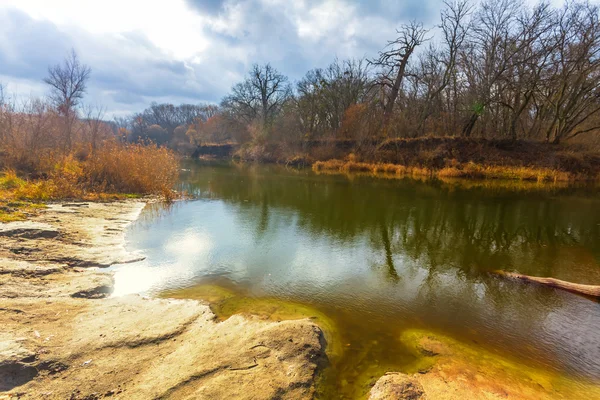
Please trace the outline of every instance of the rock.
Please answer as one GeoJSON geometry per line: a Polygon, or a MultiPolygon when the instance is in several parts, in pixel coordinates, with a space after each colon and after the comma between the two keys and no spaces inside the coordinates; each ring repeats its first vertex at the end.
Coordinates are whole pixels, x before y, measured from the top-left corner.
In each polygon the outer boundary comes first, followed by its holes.
{"type": "Polygon", "coordinates": [[[43,239],[54,238],[58,236],[59,232],[57,228],[45,223],[40,223],[28,221],[21,222],[14,222],[3,224],[0,228],[0,236],[12,237],[13,238],[36,239],[43,239]]]}
{"type": "Polygon", "coordinates": [[[434,337],[430,336],[425,336],[419,340],[417,347],[422,354],[426,356],[431,357],[437,356],[441,354],[446,355],[448,354],[449,350],[445,345],[434,337]]]}
{"type": "Polygon", "coordinates": [[[29,362],[35,359],[35,353],[24,347],[22,340],[20,341],[13,338],[7,334],[2,334],[0,337],[0,367],[21,362],[29,362]]]}
{"type": "Polygon", "coordinates": [[[26,261],[10,259],[4,257],[0,257],[0,275],[6,274],[19,277],[41,277],[47,275],[59,273],[63,272],[63,267],[61,265],[53,264],[34,264],[26,261]]]}
{"type": "Polygon", "coordinates": [[[5,269],[0,268],[0,299],[7,298],[53,298],[70,296],[77,298],[86,298],[95,299],[108,297],[112,293],[114,284],[112,275],[100,272],[91,271],[83,273],[67,270],[63,268],[50,265],[42,266],[31,263],[26,263],[23,270],[19,268],[24,265],[5,265],[5,269]]]}
{"type": "Polygon", "coordinates": [[[35,367],[28,364],[36,360],[36,354],[23,346],[23,340],[17,340],[9,334],[4,333],[0,335],[0,391],[6,391],[22,385],[28,382],[37,375],[37,371],[35,367]]]}
{"type": "Polygon", "coordinates": [[[93,393],[106,393],[120,387],[124,392],[121,398],[140,400],[156,398],[171,399],[310,399],[315,396],[315,381],[319,368],[326,363],[323,335],[320,329],[309,320],[270,322],[255,317],[235,315],[220,323],[207,305],[193,300],[147,299],[134,295],[95,301],[84,301],[67,297],[53,299],[40,308],[40,301],[32,299],[10,299],[6,306],[23,309],[23,315],[3,319],[5,329],[23,337],[28,335],[30,343],[38,347],[39,359],[30,365],[40,372],[34,380],[19,380],[19,387],[13,386],[12,394],[27,392],[22,399],[39,399],[42,393],[51,392],[56,399],[68,398],[74,390],[79,390],[77,399],[93,393]],[[39,338],[31,333],[32,326],[22,324],[26,320],[33,321],[40,334],[39,338]]]}
{"type": "Polygon", "coordinates": [[[99,299],[108,297],[113,292],[114,286],[113,279],[112,281],[111,276],[101,277],[100,278],[109,282],[104,284],[98,284],[95,286],[81,290],[71,294],[71,297],[76,298],[99,299]]]}
{"type": "Polygon", "coordinates": [[[425,393],[421,384],[414,378],[405,374],[399,373],[388,373],[379,379],[371,390],[369,400],[426,400],[425,393]]]}

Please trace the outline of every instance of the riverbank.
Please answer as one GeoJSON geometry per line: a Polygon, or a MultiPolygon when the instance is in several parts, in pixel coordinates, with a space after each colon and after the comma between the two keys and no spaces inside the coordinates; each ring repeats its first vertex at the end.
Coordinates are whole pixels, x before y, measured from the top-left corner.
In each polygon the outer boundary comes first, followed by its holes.
{"type": "MultiPolygon", "coordinates": [[[[111,275],[99,269],[117,263],[131,263],[144,257],[140,254],[132,254],[125,250],[125,230],[139,215],[145,204],[141,200],[130,200],[108,203],[54,203],[29,215],[27,221],[0,224],[0,323],[4,327],[0,338],[0,399],[98,399],[107,397],[124,399],[173,398],[255,398],[309,399],[317,395],[320,372],[328,363],[325,353],[330,357],[341,351],[343,343],[336,343],[335,335],[324,335],[321,329],[334,329],[307,312],[287,319],[284,314],[267,319],[255,303],[229,301],[211,309],[207,302],[180,298],[145,298],[138,296],[110,297],[114,283],[111,275]]],[[[382,374],[394,370],[379,365],[359,380],[366,386],[356,395],[363,398],[373,384],[372,399],[417,398],[440,399],[476,398],[500,399],[507,397],[525,399],[576,398],[583,393],[600,395],[599,387],[527,367],[472,345],[468,346],[431,332],[410,330],[397,339],[411,349],[417,361],[404,373],[382,374]]],[[[274,312],[271,302],[262,308],[274,312]]],[[[219,298],[205,299],[215,304],[219,298]]]]}
{"type": "Polygon", "coordinates": [[[316,140],[303,142],[294,150],[272,143],[257,145],[247,144],[240,146],[229,144],[222,145],[200,146],[195,155],[204,158],[211,157],[219,159],[231,158],[245,162],[274,163],[297,167],[310,167],[319,172],[384,174],[390,176],[434,177],[443,179],[460,178],[475,180],[513,180],[543,182],[583,182],[600,180],[600,153],[577,143],[559,145],[539,142],[455,138],[451,137],[427,137],[412,139],[392,139],[382,142],[359,142],[352,140],[316,140]]]}
{"type": "Polygon", "coordinates": [[[112,276],[98,269],[115,264],[137,261],[142,256],[128,253],[123,246],[126,226],[136,219],[144,206],[141,201],[120,201],[111,203],[74,203],[50,204],[27,220],[0,225],[1,246],[0,251],[0,323],[3,327],[0,341],[0,398],[19,399],[97,399],[107,397],[128,399],[169,398],[312,398],[317,370],[326,361],[320,328],[307,320],[274,323],[237,315],[219,324],[206,303],[190,300],[150,299],[134,296],[110,298],[113,285],[112,276]]]}

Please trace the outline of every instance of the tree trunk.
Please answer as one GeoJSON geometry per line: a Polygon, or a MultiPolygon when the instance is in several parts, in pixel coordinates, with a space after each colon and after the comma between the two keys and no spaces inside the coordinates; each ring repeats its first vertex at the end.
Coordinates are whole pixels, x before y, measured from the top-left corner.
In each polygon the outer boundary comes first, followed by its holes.
{"type": "Polygon", "coordinates": [[[600,298],[600,286],[596,285],[589,285],[573,283],[552,278],[537,277],[502,271],[494,271],[494,274],[508,278],[518,279],[526,282],[535,283],[568,291],[574,293],[595,298],[600,298]]]}
{"type": "Polygon", "coordinates": [[[510,125],[510,137],[513,142],[515,142],[517,139],[517,120],[516,118],[512,118],[510,125]]]}
{"type": "Polygon", "coordinates": [[[402,58],[398,72],[387,103],[386,102],[384,113],[384,119],[387,126],[387,123],[392,114],[395,103],[398,96],[403,79],[408,60],[410,56],[411,52],[407,52],[407,54],[402,58]]]}
{"type": "Polygon", "coordinates": [[[470,137],[473,129],[479,117],[478,113],[473,113],[471,117],[465,126],[463,127],[462,134],[463,137],[470,137]]]}

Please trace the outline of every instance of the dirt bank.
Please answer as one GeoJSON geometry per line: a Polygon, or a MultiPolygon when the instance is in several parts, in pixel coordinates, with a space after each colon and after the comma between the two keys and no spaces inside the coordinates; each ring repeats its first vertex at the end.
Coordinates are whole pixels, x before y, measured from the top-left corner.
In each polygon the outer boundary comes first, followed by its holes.
{"type": "Polygon", "coordinates": [[[129,202],[54,204],[24,222],[0,224],[0,394],[0,399],[98,399],[107,397],[120,399],[217,398],[259,399],[264,398],[296,399],[313,397],[316,372],[325,361],[323,336],[319,328],[308,320],[270,322],[237,315],[219,323],[206,304],[192,300],[148,299],[137,296],[109,298],[113,283],[111,276],[98,268],[140,260],[140,255],[128,253],[124,247],[124,230],[139,214],[145,203],[129,202]]]}

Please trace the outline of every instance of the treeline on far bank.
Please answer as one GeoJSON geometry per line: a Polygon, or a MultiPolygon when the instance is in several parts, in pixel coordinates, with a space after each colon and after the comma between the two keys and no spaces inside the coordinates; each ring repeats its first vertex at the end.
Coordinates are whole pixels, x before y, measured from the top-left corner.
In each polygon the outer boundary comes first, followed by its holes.
{"type": "Polygon", "coordinates": [[[337,159],[375,164],[390,163],[433,169],[453,168],[460,171],[469,162],[486,165],[542,168],[567,172],[563,177],[596,177],[599,171],[600,125],[600,27],[598,6],[582,1],[570,1],[558,9],[542,2],[532,8],[522,0],[487,0],[475,3],[459,0],[445,3],[437,26],[427,27],[415,21],[401,27],[374,59],[334,60],[328,67],[309,70],[302,79],[293,83],[270,64],[254,65],[243,81],[235,85],[219,105],[186,105],[154,104],[143,112],[114,122],[133,141],[148,138],[188,154],[232,151],[241,159],[312,164],[318,161],[337,159]]]}

